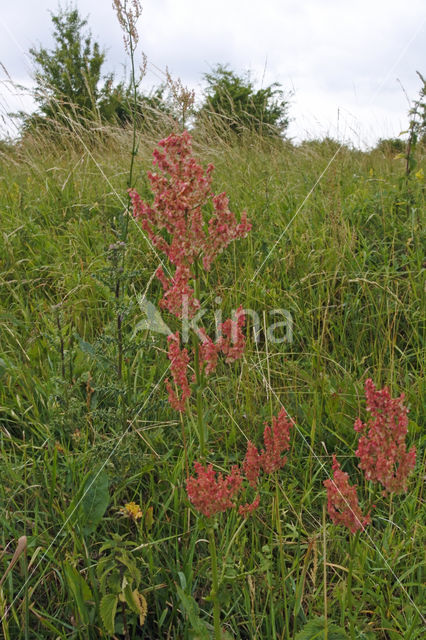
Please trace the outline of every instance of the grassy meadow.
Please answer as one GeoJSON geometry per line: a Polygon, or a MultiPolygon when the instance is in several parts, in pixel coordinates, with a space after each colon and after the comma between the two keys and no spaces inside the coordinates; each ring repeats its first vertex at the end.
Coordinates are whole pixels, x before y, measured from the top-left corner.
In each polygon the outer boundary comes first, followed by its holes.
{"type": "MultiPolygon", "coordinates": [[[[329,140],[306,142],[298,146],[248,135],[240,140],[198,132],[192,146],[202,166],[214,163],[213,191],[226,192],[237,217],[245,209],[253,227],[247,237],[229,245],[202,279],[202,305],[209,310],[202,320],[210,331],[218,295],[225,318],[240,305],[257,311],[264,322],[258,343],[248,323],[244,356],[234,364],[221,361],[201,393],[207,434],[207,461],[224,473],[243,463],[248,439],[261,446],[264,425],[284,406],[294,422],[286,466],[261,484],[259,508],[246,520],[231,509],[206,522],[188,501],[184,483],[200,456],[195,412],[180,414],[170,407],[164,382],[169,364],[166,336],[148,329],[137,296],[143,293],[155,305],[163,292],[154,272],[159,262],[137,221],[129,218],[125,253],[116,251],[126,203],[132,132],[110,129],[98,133],[32,137],[0,149],[0,433],[1,445],[0,632],[5,639],[214,638],[210,534],[216,540],[221,633],[223,638],[262,638],[415,640],[424,637],[424,408],[424,228],[425,185],[421,172],[405,177],[405,161],[379,151],[362,152],[329,140]],[[404,391],[409,413],[407,445],[417,446],[417,462],[406,493],[384,497],[358,471],[356,417],[367,420],[363,384],[369,377],[396,396],[404,391]],[[354,536],[344,527],[333,524],[327,514],[324,480],[330,476],[333,451],[357,488],[362,508],[374,498],[371,524],[359,535],[352,567],[349,555],[354,536]],[[274,345],[264,338],[271,309],[285,309],[292,317],[293,340],[274,345]],[[8,571],[20,537],[26,536],[26,548],[8,571]],[[133,517],[124,505],[135,502],[133,517]]],[[[135,186],[145,199],[151,197],[146,172],[151,168],[152,152],[165,132],[154,129],[139,135],[134,170],[135,186]]],[[[177,319],[166,312],[161,314],[173,332],[180,328],[177,319]]],[[[418,168],[425,164],[420,146],[416,151],[418,168]]]]}

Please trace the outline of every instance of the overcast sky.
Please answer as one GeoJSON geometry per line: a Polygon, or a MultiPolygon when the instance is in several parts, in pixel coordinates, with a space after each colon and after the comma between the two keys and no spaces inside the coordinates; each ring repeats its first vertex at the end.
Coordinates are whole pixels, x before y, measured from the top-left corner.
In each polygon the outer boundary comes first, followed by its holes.
{"type": "MultiPolygon", "coordinates": [[[[146,90],[162,81],[165,67],[200,94],[203,86],[203,75],[217,63],[228,63],[238,74],[250,70],[258,87],[278,81],[287,92],[292,92],[289,135],[296,140],[328,135],[363,146],[374,144],[377,138],[396,136],[407,127],[408,97],[412,100],[418,96],[420,85],[416,70],[426,75],[426,5],[422,0],[222,0],[142,0],[143,12],[139,21],[140,47],[148,56],[148,73],[144,82],[146,90]]],[[[31,87],[31,61],[27,52],[32,45],[52,46],[52,26],[49,11],[57,12],[57,0],[0,0],[0,61],[14,82],[31,87]]],[[[93,36],[106,50],[107,56],[104,71],[114,71],[120,78],[126,61],[120,29],[110,0],[76,0],[81,16],[87,17],[93,36]]],[[[6,116],[7,111],[32,108],[32,101],[27,94],[12,88],[0,65],[0,132],[11,128],[6,116]]]]}

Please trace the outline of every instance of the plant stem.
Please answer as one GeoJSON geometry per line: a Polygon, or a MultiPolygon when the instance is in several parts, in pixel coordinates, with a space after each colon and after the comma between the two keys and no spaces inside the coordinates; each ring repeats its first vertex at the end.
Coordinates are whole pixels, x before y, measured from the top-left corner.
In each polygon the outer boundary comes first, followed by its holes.
{"type": "MultiPolygon", "coordinates": [[[[200,446],[200,456],[203,463],[206,457],[205,444],[204,413],[203,409],[202,388],[202,374],[200,364],[199,339],[197,335],[193,332],[194,361],[196,381],[196,397],[197,419],[198,430],[200,446]]],[[[199,261],[195,260],[194,267],[194,294],[196,299],[199,300],[200,296],[199,269],[198,262],[199,261]]]]}
{"type": "Polygon", "coordinates": [[[328,612],[327,589],[327,558],[326,535],[326,508],[324,503],[323,508],[323,570],[324,592],[324,618],[325,622],[324,629],[324,640],[328,640],[328,612]]]}
{"type": "MultiPolygon", "coordinates": [[[[137,89],[135,73],[134,55],[135,53],[135,44],[132,35],[131,30],[128,31],[129,43],[129,52],[131,64],[131,71],[130,80],[133,93],[132,116],[132,146],[128,180],[127,184],[129,190],[133,187],[133,172],[136,153],[136,122],[137,100],[137,89]]],[[[122,231],[122,241],[126,243],[127,237],[130,212],[130,197],[128,194],[128,204],[122,231]]],[[[124,265],[124,251],[123,253],[123,267],[124,265]]]]}
{"type": "Polygon", "coordinates": [[[117,324],[117,339],[118,353],[117,355],[118,359],[117,364],[117,377],[120,382],[122,378],[122,356],[123,352],[122,339],[122,317],[119,306],[120,300],[120,279],[118,273],[117,274],[116,285],[115,290],[115,294],[117,314],[116,320],[117,324]]]}
{"type": "Polygon", "coordinates": [[[196,395],[197,415],[198,430],[199,434],[200,448],[200,456],[203,463],[206,457],[205,444],[205,437],[203,416],[203,412],[202,391],[201,387],[197,385],[196,395]]]}
{"type": "Polygon", "coordinates": [[[221,640],[220,611],[220,604],[218,598],[218,592],[219,586],[218,581],[217,558],[216,546],[214,530],[211,525],[209,528],[209,546],[211,558],[212,580],[211,598],[213,602],[214,630],[214,636],[215,640],[221,640]]]}
{"type": "Polygon", "coordinates": [[[59,304],[56,309],[56,318],[58,331],[60,342],[61,369],[62,377],[62,378],[65,382],[65,363],[64,346],[64,342],[62,333],[62,329],[59,310],[59,304]]]}
{"type": "Polygon", "coordinates": [[[349,613],[350,621],[350,634],[351,640],[356,640],[355,631],[355,622],[353,608],[352,585],[353,567],[353,563],[360,532],[358,530],[355,535],[353,540],[350,546],[350,556],[348,572],[347,591],[347,608],[349,613]]]}
{"type": "Polygon", "coordinates": [[[289,623],[286,588],[286,573],[285,560],[283,550],[283,540],[279,508],[279,487],[277,474],[275,474],[275,500],[276,518],[276,522],[278,537],[278,542],[280,562],[280,567],[282,582],[283,599],[285,622],[285,629],[286,637],[291,640],[289,629],[289,623]]]}

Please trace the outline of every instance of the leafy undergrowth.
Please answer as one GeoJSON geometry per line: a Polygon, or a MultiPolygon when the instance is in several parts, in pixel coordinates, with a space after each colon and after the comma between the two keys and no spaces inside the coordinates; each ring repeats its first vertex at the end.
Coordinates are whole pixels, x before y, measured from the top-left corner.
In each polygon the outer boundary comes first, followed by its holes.
{"type": "MultiPolygon", "coordinates": [[[[259,444],[264,427],[283,405],[295,424],[285,466],[260,488],[259,508],[246,520],[233,510],[218,515],[214,532],[218,553],[220,618],[224,638],[346,638],[351,631],[346,603],[352,533],[326,518],[324,481],[331,472],[333,451],[364,497],[372,492],[358,471],[356,418],[365,420],[364,381],[371,377],[379,388],[388,385],[394,397],[404,392],[409,415],[407,444],[417,447],[417,463],[406,493],[388,498],[376,494],[370,525],[359,536],[351,577],[352,613],[356,638],[413,639],[422,638],[422,582],[424,446],[422,308],[424,261],[421,215],[424,208],[424,185],[420,174],[404,181],[402,160],[342,147],[320,182],[307,197],[338,146],[329,140],[296,146],[253,139],[240,143],[198,139],[193,146],[202,165],[214,162],[213,189],[227,192],[233,212],[247,210],[253,231],[218,257],[204,283],[201,305],[210,310],[202,320],[211,330],[219,303],[225,319],[240,304],[259,313],[258,341],[249,318],[246,328],[246,348],[242,359],[229,365],[222,361],[202,392],[207,428],[206,459],[225,474],[235,464],[242,465],[249,440],[259,444]],[[266,335],[272,309],[286,310],[286,323],[286,341],[271,344],[266,335]]],[[[126,206],[127,138],[116,135],[98,143],[48,144],[38,140],[2,152],[0,178],[1,237],[0,404],[1,471],[0,612],[4,638],[209,638],[213,635],[209,527],[188,501],[184,483],[199,455],[198,428],[190,414],[181,415],[169,406],[164,380],[168,365],[166,335],[151,331],[138,296],[144,295],[155,305],[164,293],[153,274],[159,263],[138,223],[129,218],[124,271],[120,271],[122,213],[126,206]],[[19,538],[26,535],[26,549],[7,573],[19,538]]],[[[146,175],[156,140],[147,136],[139,142],[136,185],[142,197],[150,199],[146,175]]],[[[162,315],[173,332],[180,329],[178,320],[167,314],[162,315]]]]}

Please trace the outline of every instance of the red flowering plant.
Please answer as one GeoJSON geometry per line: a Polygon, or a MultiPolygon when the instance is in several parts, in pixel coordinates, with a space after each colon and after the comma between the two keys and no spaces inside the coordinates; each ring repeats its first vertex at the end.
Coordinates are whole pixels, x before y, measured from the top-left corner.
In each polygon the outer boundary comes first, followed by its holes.
{"type": "MultiPolygon", "coordinates": [[[[134,214],[156,249],[164,254],[168,260],[167,276],[162,266],[157,269],[156,274],[163,287],[163,295],[159,304],[179,319],[193,319],[201,307],[199,286],[200,282],[200,268],[209,271],[214,260],[231,242],[245,237],[252,228],[245,211],[241,213],[240,222],[229,208],[229,202],[225,193],[215,194],[211,191],[213,165],[209,164],[205,170],[193,157],[191,135],[186,130],[181,134],[173,134],[161,141],[153,154],[153,165],[158,170],[147,173],[153,195],[152,203],[144,202],[134,188],[129,191],[134,214]]],[[[217,365],[219,354],[223,354],[227,363],[241,358],[245,344],[243,329],[245,322],[244,313],[241,306],[231,319],[226,320],[218,328],[219,337],[215,342],[208,336],[204,328],[196,326],[193,320],[192,351],[181,347],[181,339],[178,332],[168,337],[168,354],[173,382],[166,380],[170,403],[174,409],[184,413],[191,391],[188,376],[188,368],[193,364],[197,393],[197,408],[201,448],[204,456],[204,429],[201,414],[199,389],[205,376],[213,372],[217,365]]]]}
{"type": "MultiPolygon", "coordinates": [[[[220,473],[216,475],[211,464],[207,467],[203,467],[199,462],[194,462],[196,475],[187,479],[186,486],[188,498],[197,510],[208,518],[209,541],[211,556],[212,582],[212,592],[211,596],[214,606],[215,636],[218,640],[222,637],[220,629],[220,610],[218,597],[217,558],[214,526],[211,522],[211,518],[217,514],[237,507],[240,515],[244,518],[248,518],[260,505],[260,496],[258,492],[252,501],[243,503],[241,498],[244,493],[243,478],[241,470],[238,466],[233,466],[229,475],[225,476],[220,473]]],[[[266,423],[263,435],[264,447],[260,452],[251,441],[248,441],[246,454],[242,467],[245,476],[249,486],[257,491],[260,477],[261,469],[267,474],[271,474],[283,467],[287,458],[281,454],[289,450],[290,443],[290,431],[293,425],[284,408],[277,415],[272,417],[272,426],[266,423]]],[[[275,506],[279,539],[281,567],[283,582],[284,603],[286,599],[284,580],[285,572],[282,551],[282,532],[278,505],[279,500],[277,475],[275,475],[276,496],[275,506]]],[[[287,606],[284,604],[287,625],[288,617],[287,606]]]]}
{"type": "Polygon", "coordinates": [[[206,517],[210,517],[235,506],[234,500],[240,491],[242,483],[242,479],[240,471],[237,465],[233,466],[230,474],[224,477],[221,473],[216,474],[211,463],[206,467],[195,461],[194,466],[197,477],[189,477],[186,483],[187,494],[194,507],[206,517]]]}
{"type": "MultiPolygon", "coordinates": [[[[414,447],[407,451],[405,440],[408,430],[408,409],[403,405],[404,394],[392,399],[388,387],[378,390],[371,379],[365,381],[365,394],[367,410],[372,416],[365,424],[359,418],[354,422],[354,430],[360,434],[356,454],[360,461],[358,466],[363,472],[366,480],[381,484],[384,489],[383,494],[407,492],[408,477],[414,468],[416,460],[416,451],[414,447]]],[[[350,617],[350,634],[352,640],[356,637],[352,600],[352,571],[359,534],[370,522],[370,509],[364,517],[359,505],[356,486],[350,486],[348,474],[342,471],[335,455],[333,455],[333,477],[324,481],[327,492],[327,509],[333,523],[346,526],[354,536],[350,546],[350,557],[347,588],[347,605],[350,617]]]]}
{"type": "MultiPolygon", "coordinates": [[[[246,453],[243,465],[244,472],[249,484],[252,488],[257,489],[261,469],[265,474],[271,474],[283,467],[287,460],[286,456],[281,455],[290,448],[290,431],[293,425],[287,414],[286,410],[283,407],[277,415],[272,417],[272,427],[265,422],[265,426],[263,437],[265,448],[259,452],[255,445],[248,440],[246,453]]],[[[259,505],[259,496],[257,495],[252,503],[241,505],[239,510],[241,515],[245,516],[253,512],[259,505]]]]}
{"type": "MultiPolygon", "coordinates": [[[[261,469],[267,474],[271,474],[283,467],[286,461],[286,456],[282,456],[283,452],[288,451],[290,444],[290,431],[293,425],[283,407],[278,415],[272,417],[272,428],[266,422],[263,436],[265,448],[260,451],[248,440],[246,455],[241,470],[237,465],[233,466],[229,475],[224,476],[220,472],[216,475],[211,464],[206,467],[198,462],[193,463],[196,475],[188,478],[186,482],[187,495],[194,507],[205,516],[209,518],[216,514],[238,506],[238,496],[244,491],[242,471],[251,488],[257,489],[261,469]]],[[[254,511],[259,505],[260,499],[258,494],[251,504],[239,504],[239,514],[245,516],[254,511]]]]}
{"type": "Polygon", "coordinates": [[[327,489],[327,507],[330,517],[334,524],[341,524],[347,527],[353,534],[359,530],[363,530],[370,521],[370,515],[363,515],[359,506],[356,485],[350,485],[348,473],[342,471],[339,463],[334,453],[332,466],[333,472],[333,477],[324,481],[324,485],[327,489]]]}
{"type": "Polygon", "coordinates": [[[208,519],[207,526],[209,537],[209,544],[211,564],[212,584],[210,598],[213,603],[214,633],[215,640],[219,640],[223,637],[220,622],[219,583],[215,534],[212,518],[218,514],[236,506],[236,501],[242,485],[242,476],[237,465],[233,466],[230,474],[225,476],[221,473],[216,474],[212,464],[205,466],[198,462],[194,462],[194,467],[196,475],[188,478],[186,482],[186,487],[188,498],[197,510],[208,519]]]}
{"type": "MultiPolygon", "coordinates": [[[[366,480],[380,483],[384,488],[383,494],[407,492],[408,477],[416,465],[416,450],[414,446],[407,452],[405,440],[408,430],[408,409],[403,405],[404,394],[392,399],[388,387],[378,390],[371,379],[365,381],[365,394],[367,410],[371,415],[371,419],[365,424],[359,418],[354,422],[354,430],[360,434],[356,455],[360,459],[359,468],[363,471],[366,480]]],[[[369,521],[369,515],[362,517],[358,504],[356,488],[349,485],[348,474],[341,471],[335,455],[333,455],[333,464],[334,478],[323,481],[327,491],[329,516],[337,524],[344,524],[353,533],[365,526],[369,521]]]]}
{"type": "MultiPolygon", "coordinates": [[[[240,499],[244,491],[242,471],[251,487],[257,490],[261,468],[266,474],[271,474],[284,466],[287,457],[281,455],[289,449],[291,422],[286,412],[283,408],[277,416],[272,418],[272,427],[265,423],[264,435],[264,443],[265,447],[260,453],[250,440],[247,445],[247,450],[242,470],[235,464],[228,475],[215,472],[212,464],[205,466],[198,462],[194,463],[195,475],[188,478],[186,482],[186,490],[189,499],[197,511],[207,518],[211,559],[212,581],[212,588],[211,597],[214,607],[215,638],[221,638],[220,623],[220,610],[218,596],[219,585],[217,567],[217,557],[213,518],[218,514],[238,507],[239,514],[246,518],[256,510],[260,503],[260,497],[258,493],[250,503],[241,503],[240,499]]],[[[279,524],[280,539],[282,537],[279,524]]]]}
{"type": "Polygon", "coordinates": [[[371,415],[371,419],[365,424],[358,418],[353,426],[360,435],[356,455],[360,460],[359,467],[364,473],[366,479],[371,481],[380,483],[384,488],[384,494],[406,492],[408,477],[415,467],[416,459],[416,450],[414,446],[407,452],[405,440],[408,430],[408,409],[403,405],[404,394],[392,399],[388,387],[378,390],[371,379],[367,379],[365,383],[365,393],[367,410],[371,415]]]}

